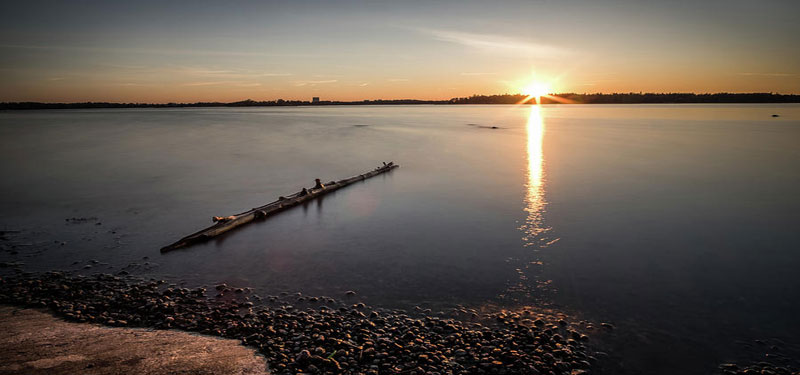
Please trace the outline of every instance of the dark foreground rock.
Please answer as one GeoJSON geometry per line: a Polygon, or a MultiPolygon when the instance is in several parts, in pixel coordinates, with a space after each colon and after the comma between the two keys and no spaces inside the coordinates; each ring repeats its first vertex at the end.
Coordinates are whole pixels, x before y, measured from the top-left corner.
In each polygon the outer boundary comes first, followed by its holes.
{"type": "Polygon", "coordinates": [[[793,368],[785,367],[768,362],[760,361],[761,362],[752,363],[744,365],[740,365],[731,363],[721,364],[719,367],[720,372],[725,375],[796,375],[800,374],[798,370],[793,368]]]}
{"type": "Polygon", "coordinates": [[[216,288],[217,298],[208,298],[206,290],[169,287],[162,281],[126,280],[113,275],[72,276],[58,271],[39,275],[22,274],[0,279],[0,302],[50,308],[58,315],[72,321],[100,323],[113,326],[172,328],[238,339],[244,344],[258,349],[268,360],[271,370],[276,373],[385,374],[588,374],[596,361],[584,344],[588,337],[574,330],[572,324],[561,318],[529,311],[474,314],[471,321],[426,315],[410,316],[403,311],[374,309],[363,304],[343,305],[331,298],[291,296],[305,305],[306,309],[299,309],[277,296],[266,298],[275,305],[256,305],[249,298],[247,289],[232,289],[226,285],[216,288]]]}

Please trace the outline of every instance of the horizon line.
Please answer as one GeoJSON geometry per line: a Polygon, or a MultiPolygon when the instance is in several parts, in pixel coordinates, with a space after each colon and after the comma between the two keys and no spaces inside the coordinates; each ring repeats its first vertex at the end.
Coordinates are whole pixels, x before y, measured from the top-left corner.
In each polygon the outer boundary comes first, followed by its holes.
{"type": "MultiPolygon", "coordinates": [[[[15,104],[73,105],[86,104],[133,105],[184,105],[217,104],[223,105],[252,102],[259,103],[281,102],[286,103],[314,103],[338,104],[359,103],[389,101],[440,102],[444,104],[455,100],[485,97],[503,97],[516,96],[527,97],[528,95],[517,93],[513,94],[505,93],[503,94],[474,94],[467,96],[459,96],[446,99],[428,99],[400,98],[386,99],[382,98],[353,100],[324,100],[320,97],[311,96],[313,100],[275,98],[276,99],[254,99],[250,98],[227,102],[214,100],[210,101],[178,102],[174,101],[164,102],[115,101],[95,100],[73,102],[57,101],[34,101],[30,100],[20,101],[1,101],[0,104],[6,105],[15,104]],[[314,102],[313,98],[318,98],[319,102],[314,102]]],[[[753,95],[788,96],[800,96],[800,93],[757,92],[657,92],[631,92],[616,92],[606,93],[602,92],[582,93],[571,92],[557,93],[550,93],[546,96],[558,97],[571,96],[603,96],[626,95],[683,95],[702,96],[725,95],[753,95]]]]}

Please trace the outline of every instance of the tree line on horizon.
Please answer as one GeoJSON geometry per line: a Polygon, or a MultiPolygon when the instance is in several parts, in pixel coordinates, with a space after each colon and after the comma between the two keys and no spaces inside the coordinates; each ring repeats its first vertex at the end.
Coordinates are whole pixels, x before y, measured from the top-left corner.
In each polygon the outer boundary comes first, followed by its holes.
{"type": "MultiPolygon", "coordinates": [[[[247,107],[280,106],[343,105],[392,105],[425,104],[532,104],[536,102],[534,98],[521,94],[501,94],[499,95],[476,95],[445,100],[417,100],[413,99],[345,101],[323,101],[317,102],[279,99],[267,101],[246,100],[228,103],[220,102],[172,103],[123,103],[101,102],[64,103],[22,102],[0,102],[0,110],[49,109],[126,108],[171,108],[194,107],[247,107]]],[[[658,104],[681,103],[800,103],[800,95],[794,94],[759,93],[721,93],[705,94],[683,93],[614,93],[608,94],[598,93],[588,94],[564,93],[551,96],[545,96],[540,99],[542,104],[561,104],[565,103],[586,104],[658,104]]]]}
{"type": "MultiPolygon", "coordinates": [[[[682,103],[800,103],[800,95],[790,94],[762,93],[712,93],[706,94],[684,93],[613,93],[609,94],[597,93],[589,94],[563,93],[550,96],[544,96],[540,98],[541,104],[562,104],[566,103],[581,104],[659,104],[682,103]]],[[[521,94],[504,94],[500,95],[476,95],[460,98],[453,98],[449,102],[453,104],[506,104],[535,103],[537,99],[521,94]]]]}

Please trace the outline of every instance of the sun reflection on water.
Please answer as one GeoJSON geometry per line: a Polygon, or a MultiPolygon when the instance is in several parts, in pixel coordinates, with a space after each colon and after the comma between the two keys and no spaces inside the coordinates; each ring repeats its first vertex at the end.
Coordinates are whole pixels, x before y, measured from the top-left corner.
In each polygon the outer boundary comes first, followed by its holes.
{"type": "Polygon", "coordinates": [[[550,229],[544,225],[543,214],[546,205],[544,184],[545,178],[543,151],[543,144],[545,129],[545,125],[540,105],[531,105],[526,128],[527,138],[527,174],[525,204],[524,210],[527,214],[525,222],[520,228],[524,234],[523,240],[527,246],[538,244],[546,244],[547,242],[541,235],[550,229]]]}
{"type": "Polygon", "coordinates": [[[546,205],[545,192],[546,181],[545,162],[543,151],[543,144],[545,132],[545,123],[541,105],[531,105],[526,126],[526,150],[527,166],[525,184],[525,193],[523,209],[526,215],[522,224],[519,229],[523,234],[522,239],[525,247],[530,247],[532,251],[519,258],[510,258],[506,261],[515,267],[517,275],[514,282],[508,286],[500,296],[502,300],[527,303],[534,301],[540,306],[548,303],[545,295],[552,290],[551,281],[544,278],[542,271],[545,264],[540,257],[539,250],[555,243],[558,239],[553,239],[545,234],[551,229],[545,225],[544,214],[546,205]]]}

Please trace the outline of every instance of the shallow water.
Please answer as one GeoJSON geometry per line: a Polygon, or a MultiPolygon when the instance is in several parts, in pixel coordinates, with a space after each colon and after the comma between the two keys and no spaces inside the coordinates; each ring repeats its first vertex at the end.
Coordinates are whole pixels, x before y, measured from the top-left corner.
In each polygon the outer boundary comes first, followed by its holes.
{"type": "Polygon", "coordinates": [[[618,327],[603,340],[630,372],[707,373],[719,362],[764,356],[766,350],[751,340],[781,338],[788,356],[799,337],[800,239],[800,196],[800,105],[571,105],[567,106],[377,106],[39,111],[0,113],[0,211],[0,231],[19,230],[4,235],[2,261],[24,261],[26,270],[75,269],[83,272],[128,270],[133,273],[196,284],[223,282],[255,288],[264,293],[293,292],[337,296],[354,289],[366,303],[390,307],[507,306],[530,303],[550,305],[588,319],[612,322],[618,327]],[[356,175],[392,159],[402,167],[202,245],[162,255],[158,248],[212,223],[209,217],[240,212],[311,185],[317,176],[325,181],[356,175]],[[85,270],[91,259],[100,262],[85,270]]]}

